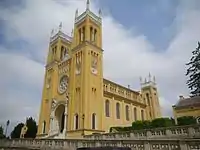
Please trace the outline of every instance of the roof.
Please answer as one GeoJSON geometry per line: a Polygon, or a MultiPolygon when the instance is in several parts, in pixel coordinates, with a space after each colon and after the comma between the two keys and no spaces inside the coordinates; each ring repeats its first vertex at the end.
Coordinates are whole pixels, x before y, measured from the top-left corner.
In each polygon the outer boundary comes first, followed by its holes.
{"type": "Polygon", "coordinates": [[[196,97],[185,98],[181,98],[174,107],[176,108],[180,108],[193,107],[200,107],[200,96],[196,96],[196,97]]]}
{"type": "Polygon", "coordinates": [[[138,91],[136,91],[126,87],[117,83],[107,79],[103,78],[104,81],[106,82],[110,82],[110,83],[125,89],[129,91],[139,95],[141,93],[138,91]]]}

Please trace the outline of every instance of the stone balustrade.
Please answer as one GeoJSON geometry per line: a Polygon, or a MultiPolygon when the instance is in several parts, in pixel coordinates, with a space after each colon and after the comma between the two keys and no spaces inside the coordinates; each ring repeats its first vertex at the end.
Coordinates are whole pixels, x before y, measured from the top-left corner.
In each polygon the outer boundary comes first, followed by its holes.
{"type": "Polygon", "coordinates": [[[178,139],[180,140],[175,139],[161,140],[157,139],[147,140],[117,140],[119,139],[113,140],[97,140],[69,139],[60,140],[54,139],[13,139],[11,140],[0,140],[0,148],[7,150],[14,149],[21,149],[19,150],[26,149],[38,149],[44,150],[42,149],[55,150],[76,150],[76,148],[85,147],[101,147],[105,146],[118,147],[129,147],[133,150],[200,150],[200,139],[178,139]]]}
{"type": "Polygon", "coordinates": [[[151,130],[145,130],[128,132],[118,133],[113,133],[90,135],[85,136],[81,139],[14,139],[8,140],[6,139],[0,140],[0,148],[9,149],[7,150],[14,149],[44,149],[57,150],[55,149],[64,150],[75,150],[80,147],[99,147],[103,146],[122,147],[130,147],[134,150],[200,150],[200,128],[199,124],[194,126],[178,126],[166,128],[159,128],[151,130]]]}
{"type": "Polygon", "coordinates": [[[107,140],[122,139],[131,139],[135,140],[140,139],[162,139],[181,138],[200,138],[200,126],[198,125],[191,125],[189,126],[179,126],[160,128],[145,130],[137,130],[129,132],[110,133],[102,134],[85,135],[84,138],[85,139],[102,140],[109,139],[107,140]]]}

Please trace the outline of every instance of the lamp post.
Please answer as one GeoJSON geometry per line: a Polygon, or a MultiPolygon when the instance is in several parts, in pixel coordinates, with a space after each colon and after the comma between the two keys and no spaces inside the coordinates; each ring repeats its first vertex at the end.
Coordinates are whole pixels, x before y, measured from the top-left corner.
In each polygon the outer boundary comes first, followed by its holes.
{"type": "Polygon", "coordinates": [[[9,119],[8,121],[7,119],[6,125],[5,136],[7,136],[7,130],[10,123],[9,119]]]}

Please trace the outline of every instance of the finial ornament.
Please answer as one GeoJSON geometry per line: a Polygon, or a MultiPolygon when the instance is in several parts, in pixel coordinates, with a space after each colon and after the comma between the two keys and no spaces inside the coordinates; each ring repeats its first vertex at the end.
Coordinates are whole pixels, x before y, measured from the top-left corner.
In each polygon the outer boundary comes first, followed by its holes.
{"type": "Polygon", "coordinates": [[[142,84],[142,77],[138,78],[140,79],[140,83],[142,84]]]}
{"type": "Polygon", "coordinates": [[[99,16],[101,19],[102,16],[102,12],[100,8],[99,10],[99,16]]]}
{"type": "Polygon", "coordinates": [[[149,71],[149,83],[151,80],[151,75],[149,71]]]}
{"type": "Polygon", "coordinates": [[[154,75],[153,80],[153,82],[156,83],[156,79],[154,75]]]}
{"type": "Polygon", "coordinates": [[[59,32],[62,28],[62,22],[60,22],[59,27],[59,32]]]}
{"type": "Polygon", "coordinates": [[[54,29],[52,29],[51,33],[51,37],[53,35],[54,31],[54,29]]]}
{"type": "Polygon", "coordinates": [[[76,9],[75,16],[75,20],[78,16],[78,9],[76,9]]]}
{"type": "Polygon", "coordinates": [[[72,28],[71,35],[72,37],[73,35],[74,30],[72,28]]]}
{"type": "Polygon", "coordinates": [[[90,2],[91,1],[87,0],[86,8],[88,11],[90,6],[90,2]]]}

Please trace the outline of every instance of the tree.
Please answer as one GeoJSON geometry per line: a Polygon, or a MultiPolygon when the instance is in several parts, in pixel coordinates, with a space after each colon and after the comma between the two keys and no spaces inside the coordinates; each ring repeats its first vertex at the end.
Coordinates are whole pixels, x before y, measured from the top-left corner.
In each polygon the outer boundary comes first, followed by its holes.
{"type": "Polygon", "coordinates": [[[185,64],[190,67],[187,70],[186,76],[189,76],[189,78],[187,82],[188,88],[191,89],[191,96],[200,96],[200,42],[198,42],[198,46],[197,47],[192,53],[193,54],[192,58],[191,58],[189,63],[185,64]]]}
{"type": "Polygon", "coordinates": [[[24,123],[19,123],[18,125],[14,127],[14,129],[11,133],[11,138],[20,138],[21,130],[24,125],[24,123]]]}
{"type": "Polygon", "coordinates": [[[5,135],[3,134],[4,130],[2,126],[0,126],[0,139],[5,138],[5,135]]]}
{"type": "Polygon", "coordinates": [[[167,127],[175,125],[173,119],[171,118],[157,118],[153,120],[152,120],[151,124],[152,128],[165,127],[167,127]]]}
{"type": "Polygon", "coordinates": [[[185,116],[177,118],[177,121],[179,126],[184,125],[190,125],[198,123],[197,122],[195,117],[191,116],[185,116]]]}
{"type": "Polygon", "coordinates": [[[23,136],[26,138],[34,138],[36,137],[37,129],[37,125],[35,120],[31,117],[30,117],[26,119],[26,123],[25,124],[24,123],[19,123],[14,129],[11,133],[11,138],[20,138],[21,131],[24,126],[26,124],[26,125],[28,129],[25,135],[23,136]]]}
{"type": "Polygon", "coordinates": [[[35,120],[31,117],[30,117],[26,119],[26,124],[28,128],[28,129],[25,135],[23,136],[26,138],[35,138],[37,133],[37,125],[35,120]]]}

